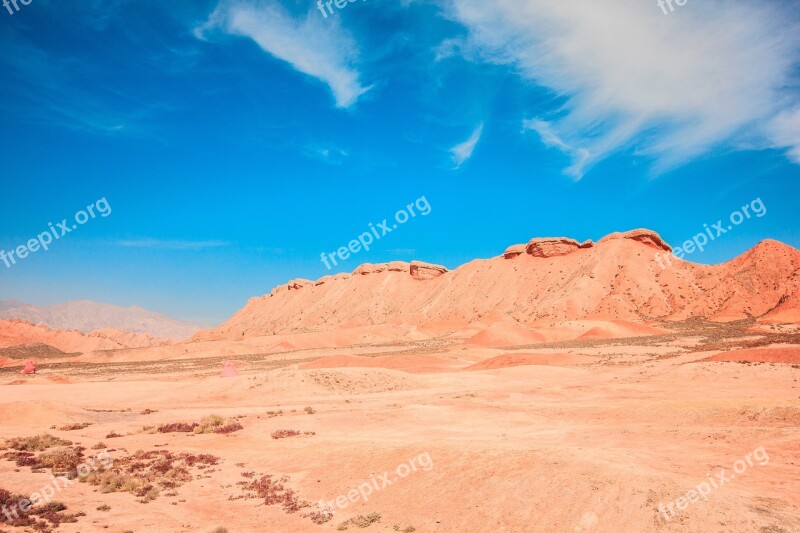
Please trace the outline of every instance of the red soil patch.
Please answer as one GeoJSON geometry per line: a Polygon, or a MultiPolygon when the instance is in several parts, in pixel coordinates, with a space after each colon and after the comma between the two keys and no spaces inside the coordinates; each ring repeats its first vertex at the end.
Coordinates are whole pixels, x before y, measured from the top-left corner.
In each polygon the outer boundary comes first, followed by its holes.
{"type": "Polygon", "coordinates": [[[766,348],[735,350],[735,351],[721,353],[710,357],[703,361],[722,362],[720,361],[739,362],[778,363],[795,364],[800,364],[800,347],[786,347],[784,348],[766,348]]]}

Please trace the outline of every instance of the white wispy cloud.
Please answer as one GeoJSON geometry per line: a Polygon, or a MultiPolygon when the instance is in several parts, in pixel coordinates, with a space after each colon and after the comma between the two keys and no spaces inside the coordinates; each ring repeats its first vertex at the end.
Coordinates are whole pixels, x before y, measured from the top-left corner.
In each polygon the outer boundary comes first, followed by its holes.
{"type": "Polygon", "coordinates": [[[232,244],[228,242],[212,240],[204,241],[184,241],[172,240],[150,239],[137,239],[135,240],[120,240],[113,243],[118,246],[132,248],[162,249],[167,250],[201,250],[205,249],[226,247],[232,244]]]}
{"type": "Polygon", "coordinates": [[[577,179],[583,176],[585,170],[585,166],[591,156],[586,149],[581,148],[577,148],[567,143],[556,134],[548,122],[536,119],[523,120],[523,127],[528,130],[533,130],[538,134],[545,146],[558,149],[571,156],[573,160],[573,164],[564,171],[564,173],[577,179]]]}
{"type": "Polygon", "coordinates": [[[575,161],[567,171],[578,178],[594,164],[618,150],[630,149],[655,159],[657,171],[677,166],[718,147],[786,148],[797,162],[799,149],[797,71],[800,60],[800,21],[789,3],[736,0],[707,0],[691,2],[666,17],[655,2],[587,2],[583,0],[447,0],[449,17],[462,23],[469,31],[466,55],[509,66],[533,84],[551,89],[558,106],[526,123],[541,135],[544,143],[569,153],[575,161]]]}
{"type": "Polygon", "coordinates": [[[255,4],[246,0],[222,0],[206,22],[195,30],[195,37],[206,40],[212,31],[217,30],[252,39],[267,53],[290,64],[297,71],[318,79],[328,85],[334,96],[337,107],[346,108],[351,106],[370,89],[359,82],[360,74],[355,66],[358,54],[356,43],[339,25],[336,19],[324,19],[315,9],[297,20],[275,1],[255,4]]]}
{"type": "Polygon", "coordinates": [[[482,136],[484,125],[482,122],[473,132],[469,139],[457,145],[450,149],[451,156],[456,169],[460,168],[466,161],[470,159],[476,147],[482,136]]]}

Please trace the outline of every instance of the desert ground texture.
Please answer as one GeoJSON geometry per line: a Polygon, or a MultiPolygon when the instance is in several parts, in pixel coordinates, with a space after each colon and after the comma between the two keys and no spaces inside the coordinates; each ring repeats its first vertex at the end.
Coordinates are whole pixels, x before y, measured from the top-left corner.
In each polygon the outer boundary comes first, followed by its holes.
{"type": "MultiPolygon", "coordinates": [[[[331,343],[319,333],[189,342],[173,346],[96,352],[87,357],[40,359],[37,374],[20,377],[18,365],[0,370],[0,437],[6,441],[0,472],[3,490],[26,496],[51,483],[50,469],[29,465],[11,440],[47,434],[62,441],[44,451],[29,452],[36,458],[55,450],[81,447],[81,460],[105,452],[114,461],[57,490],[53,500],[66,505],[58,531],[230,531],[296,532],[350,530],[443,532],[616,531],[750,531],[776,533],[800,530],[800,333],[792,326],[762,326],[751,320],[722,323],[696,319],[639,326],[664,332],[618,338],[584,338],[503,346],[519,332],[497,326],[418,340],[354,343],[341,347],[283,349],[287,347],[331,343]],[[198,423],[214,414],[238,429],[228,432],[168,431],[171,425],[198,423]],[[237,376],[220,377],[226,361],[232,361],[237,376]],[[705,482],[703,498],[686,493],[705,482]],[[282,429],[300,434],[273,439],[282,429]]],[[[601,327],[594,321],[574,321],[562,327],[542,325],[542,331],[579,334],[601,327]]],[[[361,327],[350,332],[351,338],[380,338],[386,328],[361,327]]],[[[607,322],[605,329],[634,329],[635,323],[607,322]]],[[[3,532],[35,528],[2,524],[3,532]]]]}
{"type": "Polygon", "coordinates": [[[427,262],[372,264],[315,281],[296,279],[252,300],[223,324],[178,342],[116,330],[82,331],[57,329],[19,319],[0,320],[0,531],[231,532],[398,531],[405,532],[644,532],[677,531],[785,533],[800,531],[800,251],[776,241],[765,241],[731,262],[708,267],[671,258],[669,268],[657,262],[672,250],[655,232],[637,230],[583,243],[564,238],[532,240],[492,259],[472,261],[453,271],[427,262]]]}

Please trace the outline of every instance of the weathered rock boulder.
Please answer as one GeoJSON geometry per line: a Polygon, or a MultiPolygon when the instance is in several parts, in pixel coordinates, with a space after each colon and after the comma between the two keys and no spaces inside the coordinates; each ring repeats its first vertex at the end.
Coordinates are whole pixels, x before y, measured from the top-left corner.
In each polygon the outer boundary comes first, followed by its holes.
{"type": "Polygon", "coordinates": [[[288,283],[288,290],[299,290],[305,287],[309,287],[314,285],[314,282],[306,279],[300,278],[293,280],[288,283]]]}
{"type": "Polygon", "coordinates": [[[443,266],[426,263],[418,261],[413,261],[410,265],[410,275],[417,280],[428,280],[436,278],[448,272],[447,268],[443,266]]]}
{"type": "Polygon", "coordinates": [[[328,282],[333,280],[335,276],[327,275],[329,276],[324,276],[315,282],[314,286],[319,286],[323,285],[328,282]]]}
{"type": "Polygon", "coordinates": [[[541,257],[543,258],[561,256],[567,255],[583,248],[591,248],[593,245],[592,241],[587,241],[580,243],[573,239],[562,237],[557,238],[535,238],[530,241],[526,247],[526,253],[535,257],[541,257]]]}
{"type": "Polygon", "coordinates": [[[399,261],[394,261],[394,262],[375,264],[371,264],[367,263],[359,266],[353,273],[353,275],[366,275],[387,272],[409,272],[410,265],[407,263],[399,261]]]}
{"type": "Polygon", "coordinates": [[[614,240],[631,240],[639,242],[649,247],[668,252],[672,251],[672,247],[661,238],[659,234],[654,231],[645,229],[637,229],[633,231],[613,233],[601,239],[598,244],[614,240]]]}
{"type": "Polygon", "coordinates": [[[521,255],[526,252],[527,244],[519,244],[508,247],[504,253],[504,259],[512,259],[521,255]]]}

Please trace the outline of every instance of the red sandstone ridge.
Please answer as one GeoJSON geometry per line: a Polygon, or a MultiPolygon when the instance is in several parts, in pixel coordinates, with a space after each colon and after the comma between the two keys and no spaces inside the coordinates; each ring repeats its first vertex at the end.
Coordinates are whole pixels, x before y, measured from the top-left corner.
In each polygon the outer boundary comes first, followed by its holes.
{"type": "Polygon", "coordinates": [[[339,274],[304,284],[301,290],[287,291],[287,285],[279,286],[267,297],[253,299],[222,326],[196,334],[195,340],[325,331],[349,327],[388,324],[401,324],[442,332],[455,331],[486,316],[503,316],[527,328],[540,321],[591,320],[609,321],[678,320],[699,317],[722,321],[754,317],[767,321],[796,320],[800,291],[800,251],[776,241],[765,241],[730,262],[712,266],[695,264],[672,257],[670,267],[662,269],[655,257],[672,249],[653,231],[638,230],[610,235],[597,242],[581,244],[569,238],[535,239],[526,245],[511,246],[503,255],[491,259],[471,261],[454,270],[419,262],[360,266],[353,275],[339,274]]]}

